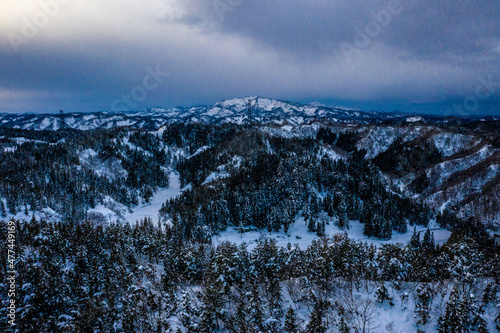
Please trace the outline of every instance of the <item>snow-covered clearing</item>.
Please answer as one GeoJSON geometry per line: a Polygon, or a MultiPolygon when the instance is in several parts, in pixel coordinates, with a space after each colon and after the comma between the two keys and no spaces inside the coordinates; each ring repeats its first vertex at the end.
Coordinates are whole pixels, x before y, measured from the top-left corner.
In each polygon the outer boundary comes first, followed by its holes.
{"type": "MultiPolygon", "coordinates": [[[[307,225],[303,217],[298,217],[286,235],[283,231],[270,233],[266,230],[254,231],[247,232],[240,234],[237,227],[228,227],[226,231],[219,234],[213,237],[213,241],[215,245],[227,241],[235,243],[239,245],[243,243],[247,244],[248,249],[254,249],[258,243],[259,239],[264,237],[276,239],[278,246],[285,247],[289,242],[293,245],[298,244],[301,249],[307,248],[318,236],[314,233],[307,231],[307,225]]],[[[370,244],[378,245],[395,243],[406,244],[408,243],[413,233],[413,227],[408,226],[408,231],[403,234],[394,231],[391,240],[384,241],[367,237],[363,233],[363,224],[358,221],[350,221],[350,230],[343,230],[332,223],[326,226],[326,237],[341,233],[347,232],[349,237],[354,240],[366,242],[370,244]]],[[[435,221],[431,221],[429,227],[434,234],[436,244],[442,244],[446,242],[452,232],[442,229],[435,225],[435,221]]],[[[417,226],[416,231],[422,231],[422,236],[426,229],[425,227],[417,226]]],[[[251,228],[252,230],[257,228],[251,228]]]]}
{"type": "Polygon", "coordinates": [[[86,149],[79,154],[79,158],[80,164],[83,168],[91,169],[98,175],[107,177],[108,179],[112,179],[123,178],[127,177],[128,173],[122,166],[121,161],[117,158],[111,157],[104,161],[99,158],[98,154],[95,150],[91,149],[86,149]]]}
{"type": "Polygon", "coordinates": [[[205,185],[209,183],[218,179],[220,179],[230,177],[230,174],[226,172],[222,171],[224,172],[212,172],[205,180],[202,184],[203,185],[205,185]]]}
{"type": "Polygon", "coordinates": [[[182,192],[180,185],[179,174],[171,173],[169,177],[169,188],[160,190],[154,194],[150,202],[146,204],[137,206],[133,209],[132,213],[125,214],[125,220],[131,223],[135,223],[139,220],[147,217],[151,217],[155,223],[158,219],[158,213],[161,208],[163,204],[172,198],[179,196],[182,192]]]}

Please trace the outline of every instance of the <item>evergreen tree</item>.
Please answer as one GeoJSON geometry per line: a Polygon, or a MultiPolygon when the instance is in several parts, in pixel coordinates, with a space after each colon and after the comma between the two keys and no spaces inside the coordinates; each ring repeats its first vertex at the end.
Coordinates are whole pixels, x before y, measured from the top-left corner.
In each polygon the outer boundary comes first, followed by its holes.
{"type": "Polygon", "coordinates": [[[393,306],[394,305],[393,298],[389,296],[389,294],[387,288],[386,288],[384,283],[382,283],[378,288],[375,294],[376,298],[376,302],[381,304],[387,301],[389,305],[393,306]]]}
{"type": "Polygon", "coordinates": [[[4,201],[2,200],[0,200],[0,216],[5,218],[7,215],[4,201]]]}
{"type": "Polygon", "coordinates": [[[208,308],[203,308],[201,317],[201,321],[199,325],[198,326],[196,331],[202,333],[210,333],[215,331],[215,327],[213,315],[208,308]]]}
{"type": "Polygon", "coordinates": [[[274,277],[268,284],[268,290],[267,290],[269,302],[269,310],[271,316],[277,319],[283,316],[281,288],[278,277],[274,277]]]}
{"type": "Polygon", "coordinates": [[[310,321],[306,328],[306,333],[324,333],[328,330],[323,320],[325,315],[328,304],[326,301],[316,300],[314,306],[313,310],[310,317],[310,321]]]}
{"type": "Polygon", "coordinates": [[[256,331],[262,330],[263,326],[263,322],[264,316],[262,307],[264,303],[260,296],[257,285],[253,283],[247,311],[249,320],[248,320],[250,328],[256,331]]]}
{"type": "Polygon", "coordinates": [[[248,331],[247,324],[246,313],[245,304],[242,300],[238,305],[235,316],[235,320],[236,332],[239,333],[244,333],[248,331]]]}
{"type": "Polygon", "coordinates": [[[221,316],[221,311],[224,305],[224,299],[223,297],[224,291],[220,281],[215,281],[206,287],[202,297],[204,305],[202,312],[202,322],[203,328],[208,332],[212,331],[219,328],[219,319],[221,316]]]}
{"type": "Polygon", "coordinates": [[[290,333],[298,333],[299,326],[297,322],[297,318],[295,312],[292,308],[289,308],[286,314],[284,325],[284,328],[285,332],[290,333]]]}
{"type": "Polygon", "coordinates": [[[320,222],[318,221],[316,229],[316,233],[318,237],[324,237],[326,234],[325,230],[326,228],[325,221],[320,222]]]}
{"type": "Polygon", "coordinates": [[[417,289],[417,297],[415,307],[415,318],[417,318],[417,324],[421,325],[425,325],[429,322],[430,318],[431,295],[432,296],[430,288],[426,285],[420,285],[417,289]]]}
{"type": "Polygon", "coordinates": [[[414,250],[419,250],[421,246],[420,239],[420,232],[417,232],[416,227],[415,225],[414,230],[409,243],[409,247],[414,250]]]}
{"type": "Polygon", "coordinates": [[[183,326],[187,328],[191,328],[194,324],[195,325],[200,311],[193,306],[191,297],[185,292],[183,292],[181,301],[179,307],[178,317],[183,326]]]}
{"type": "Polygon", "coordinates": [[[315,220],[311,217],[310,217],[306,220],[307,222],[307,228],[308,232],[316,232],[317,230],[317,224],[315,220]]]}
{"type": "Polygon", "coordinates": [[[487,331],[487,324],[481,316],[483,310],[475,304],[474,297],[471,295],[464,295],[462,298],[459,288],[455,287],[451,294],[445,310],[445,314],[438,319],[438,333],[451,332],[468,332],[472,330],[476,330],[481,329],[481,331],[487,331]]]}
{"type": "Polygon", "coordinates": [[[424,235],[422,242],[422,248],[426,250],[427,251],[433,251],[435,248],[435,244],[434,235],[435,234],[431,233],[430,229],[427,229],[424,235]]]}

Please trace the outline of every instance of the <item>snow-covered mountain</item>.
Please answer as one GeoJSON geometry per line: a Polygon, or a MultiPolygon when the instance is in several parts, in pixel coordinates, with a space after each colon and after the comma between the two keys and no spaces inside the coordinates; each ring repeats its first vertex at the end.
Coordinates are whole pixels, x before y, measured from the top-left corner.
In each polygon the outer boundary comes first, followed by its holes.
{"type": "Polygon", "coordinates": [[[498,144],[498,123],[490,121],[490,126],[496,126],[497,130],[483,130],[475,124],[469,129],[462,128],[458,129],[434,125],[421,126],[417,125],[398,126],[388,125],[376,125],[364,126],[356,129],[358,135],[357,148],[367,150],[366,158],[372,158],[384,171],[384,176],[397,192],[410,194],[422,200],[438,211],[450,209],[465,217],[477,216],[486,224],[500,227],[500,211],[498,203],[500,202],[500,148],[498,144]],[[388,160],[399,159],[394,167],[387,167],[388,160]],[[431,151],[440,156],[434,160],[430,160],[429,155],[431,151]],[[407,156],[401,160],[398,156],[407,156]]]}
{"type": "MultiPolygon", "coordinates": [[[[431,116],[422,116],[400,113],[371,112],[334,107],[323,106],[318,103],[303,104],[259,97],[248,97],[222,101],[210,106],[179,107],[166,109],[162,108],[152,108],[141,111],[125,112],[116,112],[110,111],[87,113],[68,113],[64,115],[64,126],[68,128],[83,130],[131,126],[129,127],[151,129],[158,128],[168,123],[188,123],[199,122],[211,124],[229,123],[246,124],[256,122],[266,124],[283,124],[298,125],[306,123],[312,120],[327,120],[333,123],[355,122],[360,123],[401,122],[410,123],[421,121],[434,121],[438,118],[431,116]],[[248,116],[248,101],[251,101],[251,117],[248,116]]],[[[38,114],[34,113],[18,114],[5,114],[0,114],[0,125],[13,128],[41,130],[58,130],[62,125],[60,114],[38,114]]]]}
{"type": "MultiPolygon", "coordinates": [[[[318,138],[318,131],[322,128],[335,132],[352,133],[355,147],[366,150],[365,157],[374,161],[382,171],[382,176],[393,191],[422,200],[438,212],[444,209],[452,209],[463,217],[476,216],[489,225],[500,227],[500,211],[498,194],[500,190],[500,168],[499,117],[461,119],[432,116],[359,111],[325,106],[317,103],[307,105],[259,97],[250,97],[222,101],[210,106],[181,107],[168,109],[158,108],[132,112],[106,112],[64,114],[64,124],[58,114],[0,114],[0,127],[38,131],[45,130],[54,131],[64,127],[78,130],[103,129],[123,127],[125,131],[138,128],[155,131],[167,124],[185,123],[225,124],[260,124],[259,129],[265,135],[302,138],[306,137],[318,140],[321,144],[320,156],[324,155],[331,159],[349,158],[349,153],[329,142],[318,138]],[[248,116],[248,105],[251,101],[251,117],[248,116]]],[[[16,137],[4,145],[3,152],[13,151],[27,139],[19,137],[27,133],[8,134],[16,137]]],[[[59,132],[63,139],[65,132],[59,132]]],[[[94,172],[101,172],[104,167],[94,172]]]]}

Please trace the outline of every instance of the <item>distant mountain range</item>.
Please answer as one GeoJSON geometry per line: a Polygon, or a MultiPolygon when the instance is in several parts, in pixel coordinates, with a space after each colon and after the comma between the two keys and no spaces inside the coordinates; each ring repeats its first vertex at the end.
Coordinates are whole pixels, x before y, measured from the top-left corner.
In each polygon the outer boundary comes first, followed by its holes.
{"type": "MultiPolygon", "coordinates": [[[[422,121],[431,123],[444,121],[453,122],[458,118],[444,118],[439,116],[354,110],[345,108],[324,106],[317,103],[303,104],[260,97],[248,97],[222,101],[210,106],[177,107],[168,109],[160,108],[152,108],[141,111],[123,112],[108,111],[88,113],[70,113],[64,114],[64,126],[78,130],[101,129],[119,127],[128,127],[152,129],[161,127],[169,123],[193,123],[198,122],[210,124],[221,124],[225,123],[244,124],[255,123],[285,125],[283,124],[298,125],[319,120],[335,123],[344,123],[353,122],[362,124],[391,123],[410,123],[422,121]],[[251,116],[248,115],[248,100],[251,100],[251,116]]],[[[62,122],[59,114],[39,114],[35,113],[17,114],[10,114],[2,113],[0,117],[0,126],[14,128],[40,130],[56,130],[60,129],[62,122]]],[[[500,117],[472,117],[461,121],[480,120],[500,120],[500,117]]]]}

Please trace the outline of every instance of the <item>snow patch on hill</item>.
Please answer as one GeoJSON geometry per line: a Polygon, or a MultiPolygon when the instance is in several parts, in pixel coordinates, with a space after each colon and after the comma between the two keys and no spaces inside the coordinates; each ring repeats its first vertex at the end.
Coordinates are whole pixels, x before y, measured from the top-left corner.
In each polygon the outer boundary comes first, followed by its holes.
{"type": "Polygon", "coordinates": [[[479,163],[487,158],[495,152],[487,146],[485,146],[477,152],[473,154],[464,157],[443,162],[433,167],[427,171],[427,175],[431,183],[437,188],[442,185],[445,180],[449,178],[452,174],[456,172],[465,170],[479,163]]]}
{"type": "Polygon", "coordinates": [[[439,151],[446,157],[451,156],[459,152],[464,150],[469,149],[481,142],[474,137],[469,135],[458,134],[446,132],[442,132],[432,137],[434,144],[439,151]]]}
{"type": "Polygon", "coordinates": [[[183,189],[180,188],[180,182],[179,175],[175,173],[171,173],[169,177],[169,188],[163,189],[155,193],[149,203],[145,204],[139,205],[133,208],[131,212],[125,213],[124,220],[130,223],[135,223],[139,220],[146,218],[151,218],[154,222],[158,222],[158,214],[163,204],[169,200],[178,196],[182,193],[183,189]]]}
{"type": "Polygon", "coordinates": [[[367,150],[366,158],[373,158],[385,151],[399,138],[403,138],[403,141],[408,141],[412,140],[421,134],[422,132],[420,127],[411,128],[391,126],[376,126],[368,129],[364,134],[364,136],[357,144],[358,149],[363,149],[367,150]]]}
{"type": "Polygon", "coordinates": [[[93,171],[100,176],[104,176],[110,179],[127,178],[128,172],[122,167],[121,162],[118,158],[111,157],[103,161],[99,158],[98,154],[95,150],[91,149],[86,149],[79,154],[80,163],[81,167],[89,169],[93,171]]]}

